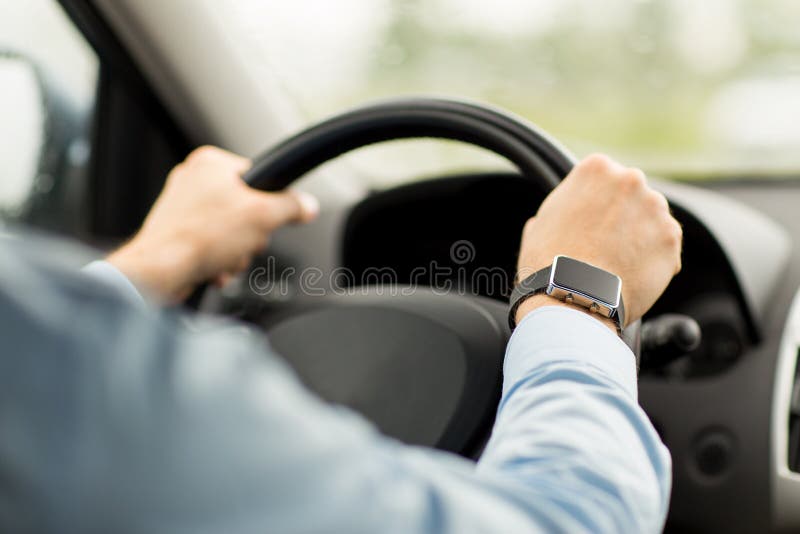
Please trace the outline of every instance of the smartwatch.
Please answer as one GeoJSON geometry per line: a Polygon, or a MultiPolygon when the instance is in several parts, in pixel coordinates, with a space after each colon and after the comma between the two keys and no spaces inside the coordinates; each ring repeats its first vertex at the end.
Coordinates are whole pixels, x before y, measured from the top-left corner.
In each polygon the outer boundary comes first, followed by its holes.
{"type": "Polygon", "coordinates": [[[519,307],[526,299],[538,294],[545,294],[567,303],[576,305],[615,321],[620,332],[625,324],[625,317],[622,299],[622,282],[619,276],[587,263],[562,255],[554,257],[553,264],[525,278],[515,286],[510,298],[509,325],[512,331],[516,326],[516,313],[519,307]]]}

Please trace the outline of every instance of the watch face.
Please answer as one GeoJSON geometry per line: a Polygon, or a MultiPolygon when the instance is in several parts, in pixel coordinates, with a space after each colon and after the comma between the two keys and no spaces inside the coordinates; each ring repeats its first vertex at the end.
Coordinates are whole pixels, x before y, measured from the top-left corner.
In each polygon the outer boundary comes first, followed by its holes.
{"type": "Polygon", "coordinates": [[[619,306],[619,299],[621,288],[621,281],[618,276],[583,262],[564,256],[557,256],[554,261],[551,280],[553,284],[565,290],[575,292],[615,307],[619,306]]]}

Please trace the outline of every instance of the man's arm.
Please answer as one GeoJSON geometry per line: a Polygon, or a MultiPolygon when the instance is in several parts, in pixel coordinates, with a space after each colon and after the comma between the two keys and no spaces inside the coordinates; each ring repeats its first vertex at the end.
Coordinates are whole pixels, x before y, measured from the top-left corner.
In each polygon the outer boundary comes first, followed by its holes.
{"type": "MultiPolygon", "coordinates": [[[[85,525],[87,530],[125,526],[127,530],[153,532],[207,529],[237,532],[377,532],[658,531],[664,522],[669,484],[669,458],[646,417],[636,404],[634,357],[609,328],[595,317],[542,297],[529,299],[518,311],[519,326],[508,348],[503,399],[490,443],[478,466],[446,453],[403,446],[380,436],[368,423],[348,411],[325,405],[309,395],[279,360],[258,355],[264,348],[252,339],[216,334],[190,335],[163,319],[141,326],[126,318],[106,331],[125,337],[138,330],[137,342],[111,359],[97,357],[89,368],[102,375],[79,385],[63,379],[62,386],[82,391],[86,413],[74,420],[104,421],[108,427],[72,427],[73,451],[90,438],[95,453],[71,481],[77,506],[114,511],[99,517],[106,523],[85,525]]],[[[567,254],[620,274],[631,322],[647,310],[679,267],[680,234],[661,197],[649,190],[639,173],[617,167],[603,158],[591,158],[577,168],[549,198],[525,229],[519,267],[537,269],[556,254],[567,254]]],[[[97,521],[88,513],[70,520],[97,521]]]]}
{"type": "Polygon", "coordinates": [[[309,194],[292,190],[276,193],[263,192],[250,188],[240,177],[251,165],[250,160],[214,147],[203,147],[196,150],[171,172],[160,195],[137,234],[127,243],[109,256],[107,260],[146,293],[160,300],[173,303],[184,300],[198,284],[211,281],[221,286],[233,276],[243,271],[251,264],[252,258],[266,247],[273,231],[286,224],[310,222],[318,215],[319,203],[309,194]]]}
{"type": "Polygon", "coordinates": [[[291,190],[279,193],[267,193],[249,188],[240,177],[250,166],[250,160],[215,147],[201,147],[193,152],[169,174],[164,188],[141,228],[133,238],[102,261],[94,261],[82,269],[83,273],[104,284],[113,287],[123,296],[138,304],[145,304],[145,296],[159,302],[176,303],[186,298],[197,284],[210,281],[220,286],[249,266],[254,256],[265,248],[273,231],[286,224],[310,222],[318,215],[319,203],[309,194],[291,190]]]}
{"type": "Polygon", "coordinates": [[[348,410],[328,405],[308,393],[284,363],[270,353],[262,339],[222,330],[188,332],[179,316],[171,312],[147,311],[111,293],[65,281],[71,274],[28,269],[29,284],[54,295],[43,307],[24,290],[0,293],[0,306],[9,312],[4,323],[17,358],[0,360],[2,375],[15,377],[4,385],[0,445],[15,504],[13,517],[0,512],[0,531],[13,524],[65,532],[274,532],[284,534],[309,532],[466,534],[472,532],[657,532],[663,523],[669,479],[669,457],[636,401],[633,356],[611,331],[583,312],[546,305],[522,319],[507,353],[503,400],[491,441],[478,466],[452,454],[403,445],[380,435],[372,425],[348,410]],[[56,336],[51,328],[77,309],[82,310],[56,336]]]}
{"type": "MultiPolygon", "coordinates": [[[[70,330],[50,350],[42,351],[43,337],[16,345],[26,364],[16,370],[3,410],[26,415],[25,425],[6,418],[0,434],[0,446],[14,468],[10,475],[47,496],[37,503],[49,511],[36,517],[63,532],[274,532],[284,534],[309,532],[466,534],[472,532],[657,532],[664,523],[669,474],[669,457],[633,397],[635,386],[632,353],[598,322],[578,311],[547,306],[523,319],[508,350],[504,398],[491,441],[478,466],[451,454],[406,446],[381,436],[376,429],[350,411],[326,405],[308,393],[284,364],[267,352],[260,339],[224,332],[188,333],[173,314],[152,315],[105,298],[80,296],[82,324],[103,326],[103,337],[70,330]],[[50,377],[48,396],[37,395],[45,369],[50,377]],[[112,355],[103,349],[107,339],[119,340],[112,355]],[[601,356],[608,362],[597,365],[588,360],[601,356]]],[[[22,309],[11,322],[12,327],[25,316],[22,309]]],[[[17,507],[18,521],[28,509],[17,507]]]]}
{"type": "Polygon", "coordinates": [[[479,463],[478,472],[510,480],[525,487],[531,496],[540,494],[528,507],[565,532],[658,532],[663,526],[669,501],[671,477],[670,456],[642,409],[638,406],[635,361],[630,349],[612,331],[584,312],[566,307],[545,306],[529,313],[518,326],[509,344],[505,362],[503,395],[492,437],[479,463]]]}
{"type": "Polygon", "coordinates": [[[134,283],[116,267],[107,261],[96,260],[82,268],[82,273],[91,277],[95,280],[118,291],[120,295],[128,299],[133,303],[140,305],[146,305],[146,302],[134,283]]]}

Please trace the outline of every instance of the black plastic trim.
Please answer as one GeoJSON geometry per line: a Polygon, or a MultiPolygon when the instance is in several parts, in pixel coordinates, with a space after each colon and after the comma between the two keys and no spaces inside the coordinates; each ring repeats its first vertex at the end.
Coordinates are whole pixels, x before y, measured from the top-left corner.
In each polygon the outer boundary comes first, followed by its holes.
{"type": "Polygon", "coordinates": [[[357,148],[390,140],[417,138],[437,138],[461,141],[491,150],[513,162],[524,176],[539,183],[548,191],[557,186],[573,167],[574,159],[569,152],[535,126],[504,112],[483,106],[449,99],[421,97],[385,101],[368,105],[340,114],[306,129],[266,152],[254,162],[253,168],[245,175],[245,180],[256,188],[264,190],[280,190],[307,172],[328,161],[357,148]]]}
{"type": "Polygon", "coordinates": [[[118,81],[122,82],[137,101],[156,116],[165,119],[159,125],[170,140],[186,141],[188,137],[185,131],[179,127],[172,113],[165,107],[133,58],[115,34],[105,18],[91,0],[57,0],[67,14],[95,51],[101,63],[101,71],[118,81]]]}
{"type": "Polygon", "coordinates": [[[94,50],[100,61],[95,107],[91,136],[92,149],[88,182],[89,229],[93,239],[103,241],[124,238],[137,228],[161,186],[165,173],[196,145],[178,124],[174,116],[158,97],[152,86],[92,0],[57,0],[65,12],[94,50]]]}

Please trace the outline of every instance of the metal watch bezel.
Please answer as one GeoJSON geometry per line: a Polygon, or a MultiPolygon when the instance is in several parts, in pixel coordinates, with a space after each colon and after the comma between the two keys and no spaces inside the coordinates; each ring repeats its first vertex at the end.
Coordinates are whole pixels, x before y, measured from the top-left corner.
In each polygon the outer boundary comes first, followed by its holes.
{"type": "Polygon", "coordinates": [[[560,300],[579,305],[608,318],[616,318],[621,300],[622,286],[622,279],[618,276],[588,263],[563,255],[558,255],[554,257],[547,288],[544,292],[549,296],[556,298],[560,300]],[[610,303],[603,300],[580,289],[574,288],[566,287],[555,282],[559,259],[563,257],[585,264],[598,269],[617,279],[617,294],[615,303],[610,303]]]}

